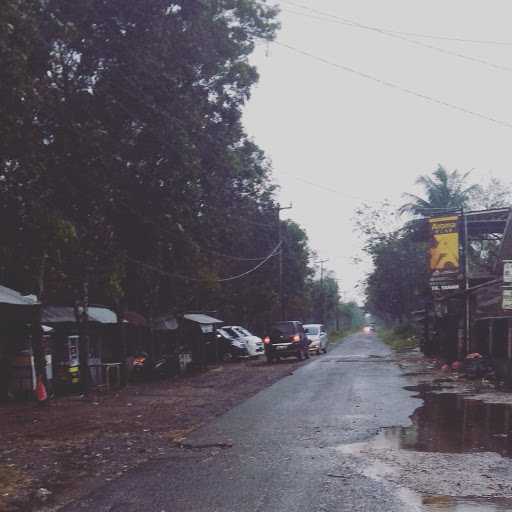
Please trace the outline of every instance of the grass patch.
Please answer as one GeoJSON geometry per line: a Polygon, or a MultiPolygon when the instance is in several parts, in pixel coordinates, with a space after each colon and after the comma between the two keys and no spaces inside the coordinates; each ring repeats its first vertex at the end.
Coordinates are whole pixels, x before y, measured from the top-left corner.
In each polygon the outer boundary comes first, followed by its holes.
{"type": "Polygon", "coordinates": [[[419,344],[412,326],[405,324],[392,328],[380,328],[377,333],[380,339],[394,350],[400,351],[401,350],[407,350],[417,348],[419,344]]]}

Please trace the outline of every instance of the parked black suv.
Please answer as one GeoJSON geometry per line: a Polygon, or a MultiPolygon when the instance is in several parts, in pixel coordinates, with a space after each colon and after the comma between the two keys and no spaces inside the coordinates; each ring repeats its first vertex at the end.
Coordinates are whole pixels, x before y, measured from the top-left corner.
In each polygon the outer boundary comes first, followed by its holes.
{"type": "Polygon", "coordinates": [[[264,337],[265,352],[268,362],[271,363],[275,360],[279,360],[282,357],[294,356],[301,360],[304,358],[309,358],[309,353],[308,349],[309,341],[306,335],[301,322],[297,321],[282,321],[274,324],[271,329],[269,335],[264,337]]]}

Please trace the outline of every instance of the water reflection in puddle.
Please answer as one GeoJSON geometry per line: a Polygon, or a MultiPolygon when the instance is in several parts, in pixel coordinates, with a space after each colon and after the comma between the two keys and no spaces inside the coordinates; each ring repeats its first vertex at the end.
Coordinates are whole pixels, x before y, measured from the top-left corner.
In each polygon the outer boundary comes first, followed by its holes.
{"type": "Polygon", "coordinates": [[[452,394],[430,394],[422,392],[420,396],[424,399],[424,404],[416,410],[411,418],[413,426],[388,429],[382,432],[386,442],[395,448],[410,449],[418,451],[449,453],[460,453],[489,451],[498,453],[506,457],[512,457],[512,406],[502,404],[491,404],[452,394]]]}
{"type": "Polygon", "coordinates": [[[420,498],[421,510],[433,512],[439,511],[450,512],[502,512],[511,510],[512,502],[506,499],[465,498],[456,498],[445,496],[425,496],[420,498]]]}
{"type": "MultiPolygon", "coordinates": [[[[432,393],[432,388],[418,387],[409,390],[419,392],[418,397],[424,399],[424,404],[416,410],[411,417],[412,425],[408,427],[394,427],[382,429],[380,433],[369,442],[340,447],[340,452],[357,456],[369,449],[374,450],[401,450],[432,453],[463,453],[494,452],[508,458],[512,458],[512,406],[503,404],[492,404],[449,393],[432,393]]],[[[410,511],[439,512],[495,512],[512,511],[512,499],[502,498],[434,496],[421,494],[406,488],[400,488],[401,501],[410,505],[410,511]]],[[[367,477],[378,480],[393,479],[396,468],[385,463],[374,460],[362,471],[367,477]]]]}
{"type": "MultiPolygon", "coordinates": [[[[491,404],[452,394],[429,394],[427,389],[417,389],[425,403],[416,410],[411,418],[413,426],[405,428],[401,427],[386,429],[377,437],[377,443],[382,447],[429,452],[450,453],[495,452],[510,458],[512,454],[512,407],[504,404],[491,404]]],[[[490,499],[474,497],[458,498],[443,496],[424,496],[411,492],[408,501],[415,500],[417,510],[434,511],[467,512],[512,511],[512,499],[490,499]]]]}

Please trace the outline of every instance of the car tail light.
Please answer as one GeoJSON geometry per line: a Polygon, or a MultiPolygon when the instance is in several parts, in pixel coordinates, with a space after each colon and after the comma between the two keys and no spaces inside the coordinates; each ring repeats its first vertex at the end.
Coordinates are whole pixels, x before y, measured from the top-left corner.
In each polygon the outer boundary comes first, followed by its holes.
{"type": "Polygon", "coordinates": [[[300,335],[294,335],[292,338],[293,342],[300,342],[300,335]]]}
{"type": "Polygon", "coordinates": [[[265,344],[270,344],[270,337],[268,336],[266,336],[263,341],[264,341],[265,344]]]}

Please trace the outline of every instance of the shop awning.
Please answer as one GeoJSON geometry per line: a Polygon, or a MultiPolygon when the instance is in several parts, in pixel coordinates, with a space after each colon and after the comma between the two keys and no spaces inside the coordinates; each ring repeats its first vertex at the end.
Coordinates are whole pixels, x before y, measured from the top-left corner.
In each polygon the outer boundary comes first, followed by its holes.
{"type": "MultiPolygon", "coordinates": [[[[76,319],[75,315],[74,308],[69,306],[44,306],[42,313],[42,321],[49,324],[62,323],[75,323],[76,319]]],[[[88,311],[88,321],[104,324],[117,324],[117,317],[116,313],[106,307],[96,306],[89,306],[88,311]]]]}
{"type": "Polygon", "coordinates": [[[224,322],[223,321],[210,316],[205,314],[185,314],[184,317],[187,320],[195,322],[201,324],[221,324],[224,322]]]}
{"type": "Polygon", "coordinates": [[[34,306],[38,304],[37,298],[34,296],[24,296],[18,292],[9,288],[0,285],[0,304],[5,304],[23,306],[34,306]]]}

